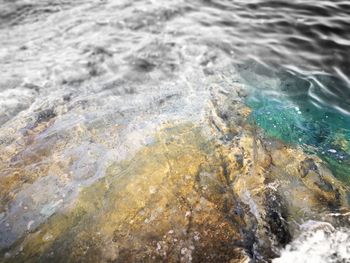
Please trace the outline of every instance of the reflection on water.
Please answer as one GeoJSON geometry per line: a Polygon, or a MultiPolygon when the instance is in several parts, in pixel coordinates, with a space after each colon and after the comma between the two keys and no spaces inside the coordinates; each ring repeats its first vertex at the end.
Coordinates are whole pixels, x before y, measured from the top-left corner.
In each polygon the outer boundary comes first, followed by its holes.
{"type": "Polygon", "coordinates": [[[347,92],[347,88],[341,85],[344,83],[331,76],[322,76],[315,75],[307,76],[299,75],[295,72],[279,71],[268,69],[253,63],[253,65],[242,70],[242,75],[246,84],[250,86],[251,92],[246,102],[253,110],[250,118],[252,122],[256,123],[261,127],[271,136],[276,137],[288,143],[302,146],[306,151],[317,154],[328,163],[329,166],[339,178],[349,183],[350,165],[350,115],[348,111],[350,104],[345,100],[338,99],[334,102],[341,105],[332,104],[332,90],[343,92],[347,92]]]}
{"type": "MultiPolygon", "coordinates": [[[[348,246],[340,244],[348,238],[349,219],[349,122],[350,110],[349,65],[350,4],[344,1],[223,0],[167,1],[142,0],[138,1],[86,0],[73,1],[55,0],[0,0],[0,262],[242,262],[246,261],[267,262],[280,256],[282,261],[291,254],[295,263],[304,258],[304,251],[314,244],[331,246],[321,258],[349,262],[348,246]],[[330,236],[332,241],[322,239],[322,234],[330,236]]],[[[318,261],[320,255],[311,249],[307,257],[318,261]]]]}

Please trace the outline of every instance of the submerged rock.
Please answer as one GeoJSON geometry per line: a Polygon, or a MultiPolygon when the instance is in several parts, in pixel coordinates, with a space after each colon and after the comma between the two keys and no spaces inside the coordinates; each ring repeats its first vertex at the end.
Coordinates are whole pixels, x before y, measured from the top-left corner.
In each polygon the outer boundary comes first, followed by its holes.
{"type": "MultiPolygon", "coordinates": [[[[208,124],[209,131],[190,123],[181,123],[164,127],[156,134],[153,143],[141,148],[132,158],[110,164],[104,177],[81,190],[76,200],[55,215],[52,206],[44,206],[40,212],[51,216],[38,227],[18,240],[9,250],[12,256],[4,258],[3,262],[78,262],[242,262],[249,258],[258,262],[266,262],[279,255],[279,250],[291,241],[302,229],[297,226],[307,219],[318,220],[325,214],[341,209],[347,209],[346,188],[332,176],[317,157],[308,157],[301,151],[264,138],[260,131],[238,119],[227,117],[208,124]],[[223,143],[221,131],[236,133],[231,141],[223,143]]],[[[235,107],[243,119],[249,111],[239,102],[235,107]]],[[[222,116],[222,109],[214,106],[217,115],[222,116]]],[[[230,103],[230,96],[223,103],[230,103]]]]}
{"type": "Polygon", "coordinates": [[[1,262],[232,262],[267,262],[279,256],[281,250],[304,231],[301,225],[307,220],[325,221],[338,226],[345,226],[349,223],[342,215],[349,210],[348,197],[349,189],[332,175],[318,156],[305,154],[300,148],[289,146],[277,140],[267,137],[261,129],[246,121],[251,111],[244,103],[244,87],[239,85],[227,85],[227,79],[206,75],[206,82],[198,83],[196,93],[185,93],[180,85],[172,87],[172,93],[157,91],[157,99],[136,93],[129,94],[133,102],[118,100],[124,111],[107,113],[101,118],[97,113],[85,111],[101,102],[70,99],[60,103],[70,103],[70,115],[63,115],[68,108],[58,103],[53,111],[43,111],[36,125],[23,125],[26,131],[17,133],[16,144],[9,140],[0,153],[2,170],[0,179],[1,199],[0,240],[1,262]],[[140,112],[146,100],[148,111],[140,112]],[[84,116],[77,120],[73,115],[84,116]]]}
{"type": "Polygon", "coordinates": [[[318,173],[318,169],[317,166],[312,158],[306,158],[305,160],[300,163],[300,167],[299,170],[301,174],[302,177],[304,177],[308,175],[310,171],[311,173],[312,171],[318,173]]]}

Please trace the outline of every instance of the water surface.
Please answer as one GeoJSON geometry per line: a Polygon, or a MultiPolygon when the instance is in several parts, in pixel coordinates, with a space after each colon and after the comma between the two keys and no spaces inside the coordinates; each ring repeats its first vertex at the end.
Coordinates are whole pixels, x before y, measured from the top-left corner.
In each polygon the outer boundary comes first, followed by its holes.
{"type": "Polygon", "coordinates": [[[0,260],[4,262],[54,261],[71,262],[83,261],[88,262],[205,262],[252,260],[260,263],[275,258],[293,257],[294,262],[303,262],[307,250],[308,257],[327,262],[346,261],[350,259],[347,246],[349,221],[350,121],[350,40],[350,5],[347,1],[219,0],[120,1],[96,0],[63,1],[0,0],[0,260]],[[321,256],[309,247],[326,247],[327,254],[321,256]]]}

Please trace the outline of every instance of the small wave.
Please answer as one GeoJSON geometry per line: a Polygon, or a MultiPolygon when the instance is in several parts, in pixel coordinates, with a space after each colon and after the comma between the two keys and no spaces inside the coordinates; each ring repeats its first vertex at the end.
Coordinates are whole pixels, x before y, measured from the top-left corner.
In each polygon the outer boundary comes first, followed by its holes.
{"type": "Polygon", "coordinates": [[[335,229],[331,224],[323,222],[313,221],[309,221],[300,227],[305,231],[301,235],[290,244],[286,246],[286,248],[281,251],[281,256],[273,260],[273,263],[304,263],[314,262],[323,263],[350,262],[350,229],[340,228],[335,229]]]}

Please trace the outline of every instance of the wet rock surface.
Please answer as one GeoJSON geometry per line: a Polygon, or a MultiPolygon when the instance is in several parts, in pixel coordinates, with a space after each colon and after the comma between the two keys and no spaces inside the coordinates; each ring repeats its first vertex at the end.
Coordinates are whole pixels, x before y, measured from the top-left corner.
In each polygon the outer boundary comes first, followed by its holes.
{"type": "MultiPolygon", "coordinates": [[[[232,8],[243,11],[238,1],[232,6],[214,1],[198,1],[194,3],[141,1],[134,4],[129,1],[28,1],[0,1],[0,29],[0,221],[0,262],[269,262],[289,251],[296,258],[306,250],[298,250],[302,241],[321,235],[322,242],[330,236],[331,259],[347,261],[347,254],[341,254],[339,243],[348,240],[350,194],[348,185],[338,179],[325,163],[325,158],[331,157],[343,174],[347,174],[347,167],[338,164],[338,160],[346,162],[349,144],[343,130],[336,134],[324,123],[301,122],[316,134],[308,142],[330,148],[324,158],[287,140],[274,139],[264,126],[251,120],[255,108],[246,106],[251,91],[242,80],[241,75],[249,74],[249,64],[239,65],[247,70],[238,69],[232,58],[239,58],[239,50],[261,47],[261,36],[254,45],[247,45],[239,30],[246,33],[252,18],[242,15],[243,28],[234,26],[232,8]]],[[[292,128],[300,113],[299,109],[285,114],[292,128]]],[[[281,130],[297,141],[306,131],[293,133],[281,124],[281,130]]],[[[264,23],[256,18],[253,29],[260,29],[264,23]]],[[[347,66],[342,57],[336,57],[339,65],[347,66]]],[[[336,9],[341,14],[347,14],[340,4],[336,9]]],[[[256,80],[265,87],[270,81],[256,80]]],[[[299,91],[308,86],[301,80],[299,91]]],[[[249,8],[255,10],[258,6],[251,4],[249,8]]],[[[334,24],[348,22],[341,19],[334,24]]],[[[314,55],[305,60],[314,61],[314,55]]],[[[346,109],[342,102],[338,107],[346,109]]],[[[300,34],[306,33],[298,28],[300,34]]]]}
{"type": "MultiPolygon", "coordinates": [[[[51,110],[38,113],[41,120],[23,139],[28,145],[12,156],[5,152],[12,160],[2,176],[1,250],[3,262],[204,262],[242,262],[246,261],[267,262],[280,255],[279,249],[284,247],[302,232],[300,225],[307,220],[323,220],[338,226],[347,226],[348,222],[341,217],[329,216],[333,213],[346,214],[349,206],[347,198],[348,188],[336,179],[317,156],[308,156],[299,149],[293,148],[273,139],[266,138],[263,132],[250,124],[246,120],[250,112],[239,95],[240,86],[227,86],[229,93],[212,90],[209,85],[204,106],[196,121],[176,120],[172,123],[166,122],[154,126],[147,135],[141,126],[139,137],[142,143],[122,158],[119,152],[108,150],[110,146],[101,144],[98,132],[79,125],[70,134],[73,143],[87,135],[90,141],[88,145],[80,144],[86,155],[79,150],[68,152],[66,147],[61,147],[62,139],[47,132],[55,127],[55,122],[50,120],[55,115],[51,110]],[[106,150],[111,154],[102,168],[96,161],[106,157],[106,150]],[[39,138],[45,134],[45,144],[37,145],[37,141],[28,137],[39,138]],[[30,164],[36,163],[36,170],[30,170],[30,164]]],[[[110,131],[118,138],[121,131],[116,127],[110,131]]],[[[219,83],[223,80],[210,78],[211,84],[219,83]]],[[[171,100],[164,100],[163,105],[171,104],[171,100]]]]}

